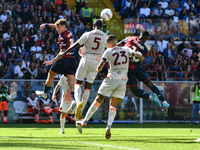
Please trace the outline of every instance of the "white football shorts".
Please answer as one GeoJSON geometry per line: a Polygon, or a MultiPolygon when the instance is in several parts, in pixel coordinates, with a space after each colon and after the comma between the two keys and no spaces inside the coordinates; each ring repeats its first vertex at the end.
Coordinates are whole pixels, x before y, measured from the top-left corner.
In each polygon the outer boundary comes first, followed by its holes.
{"type": "Polygon", "coordinates": [[[125,97],[126,86],[127,80],[123,80],[111,79],[105,78],[102,83],[98,91],[98,94],[109,97],[112,95],[112,97],[114,97],[122,99],[125,97]]]}

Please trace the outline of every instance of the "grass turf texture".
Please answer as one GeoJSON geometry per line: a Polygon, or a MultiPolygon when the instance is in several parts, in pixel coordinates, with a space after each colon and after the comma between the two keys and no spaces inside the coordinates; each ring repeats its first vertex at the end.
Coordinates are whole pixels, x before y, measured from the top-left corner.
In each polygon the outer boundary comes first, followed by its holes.
{"type": "Polygon", "coordinates": [[[65,133],[66,134],[58,135],[59,130],[60,132],[59,124],[0,124],[0,149],[12,150],[33,149],[43,150],[44,149],[52,149],[60,150],[58,149],[83,150],[96,150],[101,149],[105,150],[124,149],[134,150],[138,149],[147,150],[196,150],[200,149],[200,143],[193,141],[200,137],[200,125],[173,124],[113,124],[111,131],[112,136],[109,140],[105,139],[105,124],[90,124],[85,128],[83,128],[83,133],[79,134],[77,130],[73,124],[66,124],[65,133]]]}

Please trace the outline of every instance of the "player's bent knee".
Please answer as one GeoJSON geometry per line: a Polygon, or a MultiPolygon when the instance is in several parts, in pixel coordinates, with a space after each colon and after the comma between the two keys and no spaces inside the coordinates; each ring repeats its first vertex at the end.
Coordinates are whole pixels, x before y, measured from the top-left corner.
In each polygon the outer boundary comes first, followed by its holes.
{"type": "Polygon", "coordinates": [[[105,96],[98,94],[95,100],[100,103],[104,101],[102,100],[104,100],[106,96],[105,96]]]}
{"type": "Polygon", "coordinates": [[[61,112],[61,116],[59,117],[64,118],[65,118],[66,114],[67,113],[61,112]]]}

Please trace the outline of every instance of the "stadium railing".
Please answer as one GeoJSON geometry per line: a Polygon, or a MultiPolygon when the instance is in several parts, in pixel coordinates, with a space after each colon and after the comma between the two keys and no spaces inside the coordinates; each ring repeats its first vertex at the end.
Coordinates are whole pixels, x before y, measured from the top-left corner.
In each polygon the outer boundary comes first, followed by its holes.
{"type": "MultiPolygon", "coordinates": [[[[195,82],[191,81],[152,81],[159,89],[163,94],[165,98],[169,103],[170,107],[167,111],[162,108],[158,108],[157,105],[153,104],[151,100],[143,99],[142,104],[140,109],[140,101],[138,97],[133,96],[135,100],[128,99],[128,101],[124,106],[123,100],[119,102],[117,109],[117,114],[115,119],[115,123],[128,123],[139,122],[139,117],[138,113],[141,109],[140,115],[141,114],[143,118],[141,122],[180,122],[184,123],[189,121],[191,114],[192,105],[193,99],[193,93],[190,92],[195,82]]],[[[19,100],[24,101],[24,97],[29,95],[30,91],[34,91],[40,89],[42,90],[45,82],[45,80],[5,80],[8,87],[12,82],[16,82],[18,87],[14,94],[17,96],[17,92],[22,92],[18,96],[12,100],[12,102],[8,102],[9,108],[8,118],[8,122],[14,122],[19,119],[19,115],[15,114],[15,110],[13,106],[13,102],[19,100]],[[27,86],[31,86],[28,91],[25,90],[27,86]]],[[[99,123],[106,122],[107,118],[109,103],[109,98],[106,98],[102,105],[100,107],[98,111],[93,115],[92,119],[95,123],[99,123]]],[[[92,85],[89,99],[83,112],[83,116],[85,115],[88,109],[95,98],[97,94],[98,89],[103,81],[96,80],[92,85]]],[[[53,85],[49,92],[48,96],[51,97],[54,88],[59,81],[55,79],[53,85]]],[[[145,90],[147,93],[152,94],[152,91],[147,87],[144,84],[141,88],[145,90]]]]}
{"type": "Polygon", "coordinates": [[[191,72],[187,71],[163,71],[162,74],[162,80],[164,81],[166,79],[171,79],[176,80],[185,81],[189,80],[192,81],[198,78],[191,72]],[[166,75],[168,73],[173,74],[177,74],[181,75],[181,74],[185,77],[165,77],[165,73],[166,75]],[[192,74],[192,77],[187,77],[188,74],[192,74]]]}
{"type": "Polygon", "coordinates": [[[148,74],[153,73],[154,74],[155,72],[156,76],[155,77],[151,77],[150,75],[150,79],[156,79],[154,80],[158,81],[158,72],[156,71],[146,71],[148,74]]]}

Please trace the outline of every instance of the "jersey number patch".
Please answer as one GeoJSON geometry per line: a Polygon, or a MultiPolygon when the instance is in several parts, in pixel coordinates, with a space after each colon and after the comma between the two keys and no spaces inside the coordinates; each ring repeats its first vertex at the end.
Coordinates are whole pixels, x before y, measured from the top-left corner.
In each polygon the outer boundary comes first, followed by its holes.
{"type": "Polygon", "coordinates": [[[96,48],[92,47],[92,50],[97,50],[99,48],[100,44],[100,42],[101,38],[99,38],[95,37],[94,42],[95,43],[97,44],[96,48]]]}
{"type": "Polygon", "coordinates": [[[114,66],[119,65],[121,65],[121,63],[124,64],[128,63],[127,62],[127,56],[125,54],[127,53],[125,51],[121,51],[119,55],[119,53],[113,53],[112,57],[113,55],[113,58],[116,54],[115,62],[114,60],[114,66]],[[121,57],[125,57],[125,61],[121,62],[118,62],[118,60],[121,53],[121,57]]]}

